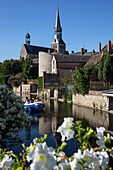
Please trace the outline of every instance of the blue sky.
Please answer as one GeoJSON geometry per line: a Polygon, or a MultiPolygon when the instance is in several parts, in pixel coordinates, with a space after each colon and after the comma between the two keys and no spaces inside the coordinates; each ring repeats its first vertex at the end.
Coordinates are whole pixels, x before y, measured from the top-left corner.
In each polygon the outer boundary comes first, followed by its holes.
{"type": "MultiPolygon", "coordinates": [[[[31,36],[31,44],[39,46],[50,47],[51,44],[54,38],[54,29],[56,17],[57,4],[57,0],[0,0],[0,61],[7,59],[19,59],[19,56],[23,43],[25,43],[25,36],[28,29],[31,36]]],[[[61,22],[63,33],[63,39],[66,44],[66,48],[70,53],[73,49],[76,53],[76,51],[80,51],[81,47],[84,47],[88,49],[88,51],[92,51],[92,49],[98,50],[98,45],[100,41],[102,44],[102,48],[110,39],[113,43],[113,0],[107,0],[109,1],[101,0],[59,0],[59,7],[61,22]]]]}

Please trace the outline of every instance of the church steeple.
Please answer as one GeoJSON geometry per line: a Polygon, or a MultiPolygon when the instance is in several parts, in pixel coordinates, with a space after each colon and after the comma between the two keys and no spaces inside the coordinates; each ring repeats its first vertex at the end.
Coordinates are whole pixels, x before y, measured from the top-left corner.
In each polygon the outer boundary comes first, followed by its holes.
{"type": "Polygon", "coordinates": [[[59,9],[59,7],[57,7],[57,12],[56,21],[55,32],[62,32],[62,30],[60,22],[59,9]]]}
{"type": "Polygon", "coordinates": [[[25,39],[26,43],[26,45],[30,45],[30,34],[27,32],[25,39]]]}
{"type": "Polygon", "coordinates": [[[57,12],[56,19],[56,23],[54,31],[54,40],[51,45],[51,48],[55,49],[57,52],[61,53],[65,53],[65,44],[63,40],[62,39],[62,28],[60,22],[59,7],[57,4],[57,12]]]}

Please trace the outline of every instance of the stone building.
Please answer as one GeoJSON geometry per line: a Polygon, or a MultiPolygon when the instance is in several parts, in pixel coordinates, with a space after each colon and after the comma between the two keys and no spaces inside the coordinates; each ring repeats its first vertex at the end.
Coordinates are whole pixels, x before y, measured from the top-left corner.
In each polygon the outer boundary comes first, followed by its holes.
{"type": "Polygon", "coordinates": [[[54,31],[54,39],[51,45],[51,48],[56,50],[58,52],[64,54],[66,53],[66,45],[62,39],[62,28],[60,23],[59,8],[57,8],[56,24],[54,31]]]}
{"type": "MultiPolygon", "coordinates": [[[[46,75],[46,74],[50,74],[48,75],[47,76],[48,78],[53,81],[53,77],[55,77],[55,82],[56,80],[56,74],[57,76],[57,80],[56,84],[60,85],[61,83],[62,85],[62,80],[64,77],[68,77],[69,81],[71,81],[71,77],[72,73],[70,70],[74,70],[76,66],[78,69],[89,63],[97,63],[99,62],[102,55],[104,53],[107,51],[112,51],[112,45],[110,41],[109,41],[108,45],[106,45],[101,51],[101,43],[99,43],[99,52],[95,52],[94,48],[91,52],[86,51],[88,50],[87,49],[81,48],[81,50],[80,52],[76,52],[72,51],[70,55],[66,50],[66,45],[63,40],[62,37],[62,29],[61,25],[59,12],[59,8],[57,6],[56,25],[55,23],[54,35],[54,39],[51,45],[51,48],[42,47],[38,46],[34,46],[30,44],[30,36],[27,32],[25,39],[26,43],[24,45],[23,43],[22,49],[20,55],[20,59],[23,60],[27,57],[27,55],[31,56],[32,59],[35,64],[39,64],[39,77],[44,77],[47,81],[46,75]]],[[[49,84],[50,82],[48,81],[45,83],[49,84]]]]}
{"type": "Polygon", "coordinates": [[[19,59],[21,60],[25,60],[27,56],[30,56],[32,59],[34,64],[38,64],[38,60],[39,54],[40,51],[50,53],[54,51],[54,49],[49,48],[45,47],[35,46],[30,44],[30,35],[31,34],[27,33],[25,39],[26,43],[24,44],[23,45],[21,50],[19,59]]]}
{"type": "Polygon", "coordinates": [[[104,54],[108,52],[111,54],[113,54],[113,43],[111,43],[110,39],[108,42],[108,44],[106,44],[101,50],[101,42],[99,42],[99,50],[96,54],[95,52],[95,55],[94,55],[87,61],[85,65],[98,64],[103,54],[104,54]]]}
{"type": "Polygon", "coordinates": [[[90,58],[92,56],[96,55],[97,53],[93,54],[95,53],[91,52],[87,53],[87,50],[85,50],[82,48],[80,53],[76,53],[72,52],[71,54],[63,54],[55,52],[54,52],[50,54],[43,52],[39,52],[39,76],[42,77],[44,72],[44,76],[46,71],[46,74],[56,74],[57,76],[57,80],[59,85],[61,85],[64,77],[67,77],[70,82],[72,81],[72,74],[71,70],[74,70],[76,66],[79,69],[85,65],[86,63],[90,58]],[[46,59],[46,63],[44,62],[46,59]]]}

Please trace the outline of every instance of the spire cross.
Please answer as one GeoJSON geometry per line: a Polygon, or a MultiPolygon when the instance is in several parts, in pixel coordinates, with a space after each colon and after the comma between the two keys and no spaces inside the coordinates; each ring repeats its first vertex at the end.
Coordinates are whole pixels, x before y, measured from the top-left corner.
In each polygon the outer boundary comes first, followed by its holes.
{"type": "Polygon", "coordinates": [[[57,0],[57,8],[59,8],[59,0],[57,0]]]}

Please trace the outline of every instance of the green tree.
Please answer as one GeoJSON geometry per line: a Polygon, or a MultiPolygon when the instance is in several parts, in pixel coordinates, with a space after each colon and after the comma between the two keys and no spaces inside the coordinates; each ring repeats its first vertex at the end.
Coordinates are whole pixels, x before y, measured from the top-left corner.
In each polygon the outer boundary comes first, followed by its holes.
{"type": "Polygon", "coordinates": [[[64,82],[62,83],[66,86],[69,82],[69,78],[66,76],[65,76],[62,81],[64,82]]]}
{"type": "Polygon", "coordinates": [[[27,56],[22,65],[22,71],[25,79],[28,79],[30,75],[30,71],[33,65],[32,60],[30,56],[27,56]]]}
{"type": "Polygon", "coordinates": [[[5,60],[0,66],[0,75],[4,75],[2,76],[9,75],[15,75],[20,72],[22,72],[22,61],[18,60],[14,60],[12,59],[10,60],[5,60]]]}
{"type": "Polygon", "coordinates": [[[20,60],[15,60],[11,59],[11,62],[12,74],[15,75],[22,72],[22,61],[20,60]]]}
{"type": "Polygon", "coordinates": [[[20,73],[14,76],[10,76],[8,80],[8,84],[9,84],[13,87],[17,87],[21,85],[21,83],[25,81],[26,80],[22,77],[22,73],[20,73]]]}
{"type": "Polygon", "coordinates": [[[98,76],[99,80],[103,81],[104,85],[107,87],[108,87],[108,83],[110,83],[112,86],[113,82],[113,77],[112,79],[113,71],[113,55],[111,55],[108,53],[107,53],[103,55],[100,61],[98,69],[98,76]]]}
{"type": "Polygon", "coordinates": [[[74,84],[75,82],[76,86],[74,86],[74,89],[75,93],[79,93],[83,95],[87,94],[89,90],[89,80],[88,76],[84,73],[84,68],[81,68],[79,71],[76,67],[75,70],[75,72],[72,77],[74,80],[74,84]]]}
{"type": "Polygon", "coordinates": [[[74,87],[74,91],[75,93],[79,93],[84,95],[88,93],[89,92],[90,84],[90,79],[95,80],[99,79],[98,78],[98,67],[96,65],[92,64],[93,65],[85,66],[79,70],[78,70],[76,67],[74,72],[72,76],[72,77],[74,81],[75,86],[74,87]]]}
{"type": "Polygon", "coordinates": [[[8,80],[10,76],[15,76],[17,73],[22,72],[22,61],[18,60],[14,60],[12,59],[10,60],[6,60],[1,64],[0,65],[0,83],[3,84],[8,84],[8,80]]]}
{"type": "Polygon", "coordinates": [[[32,79],[37,79],[38,77],[38,65],[32,64],[32,66],[30,70],[29,78],[32,79]]]}

